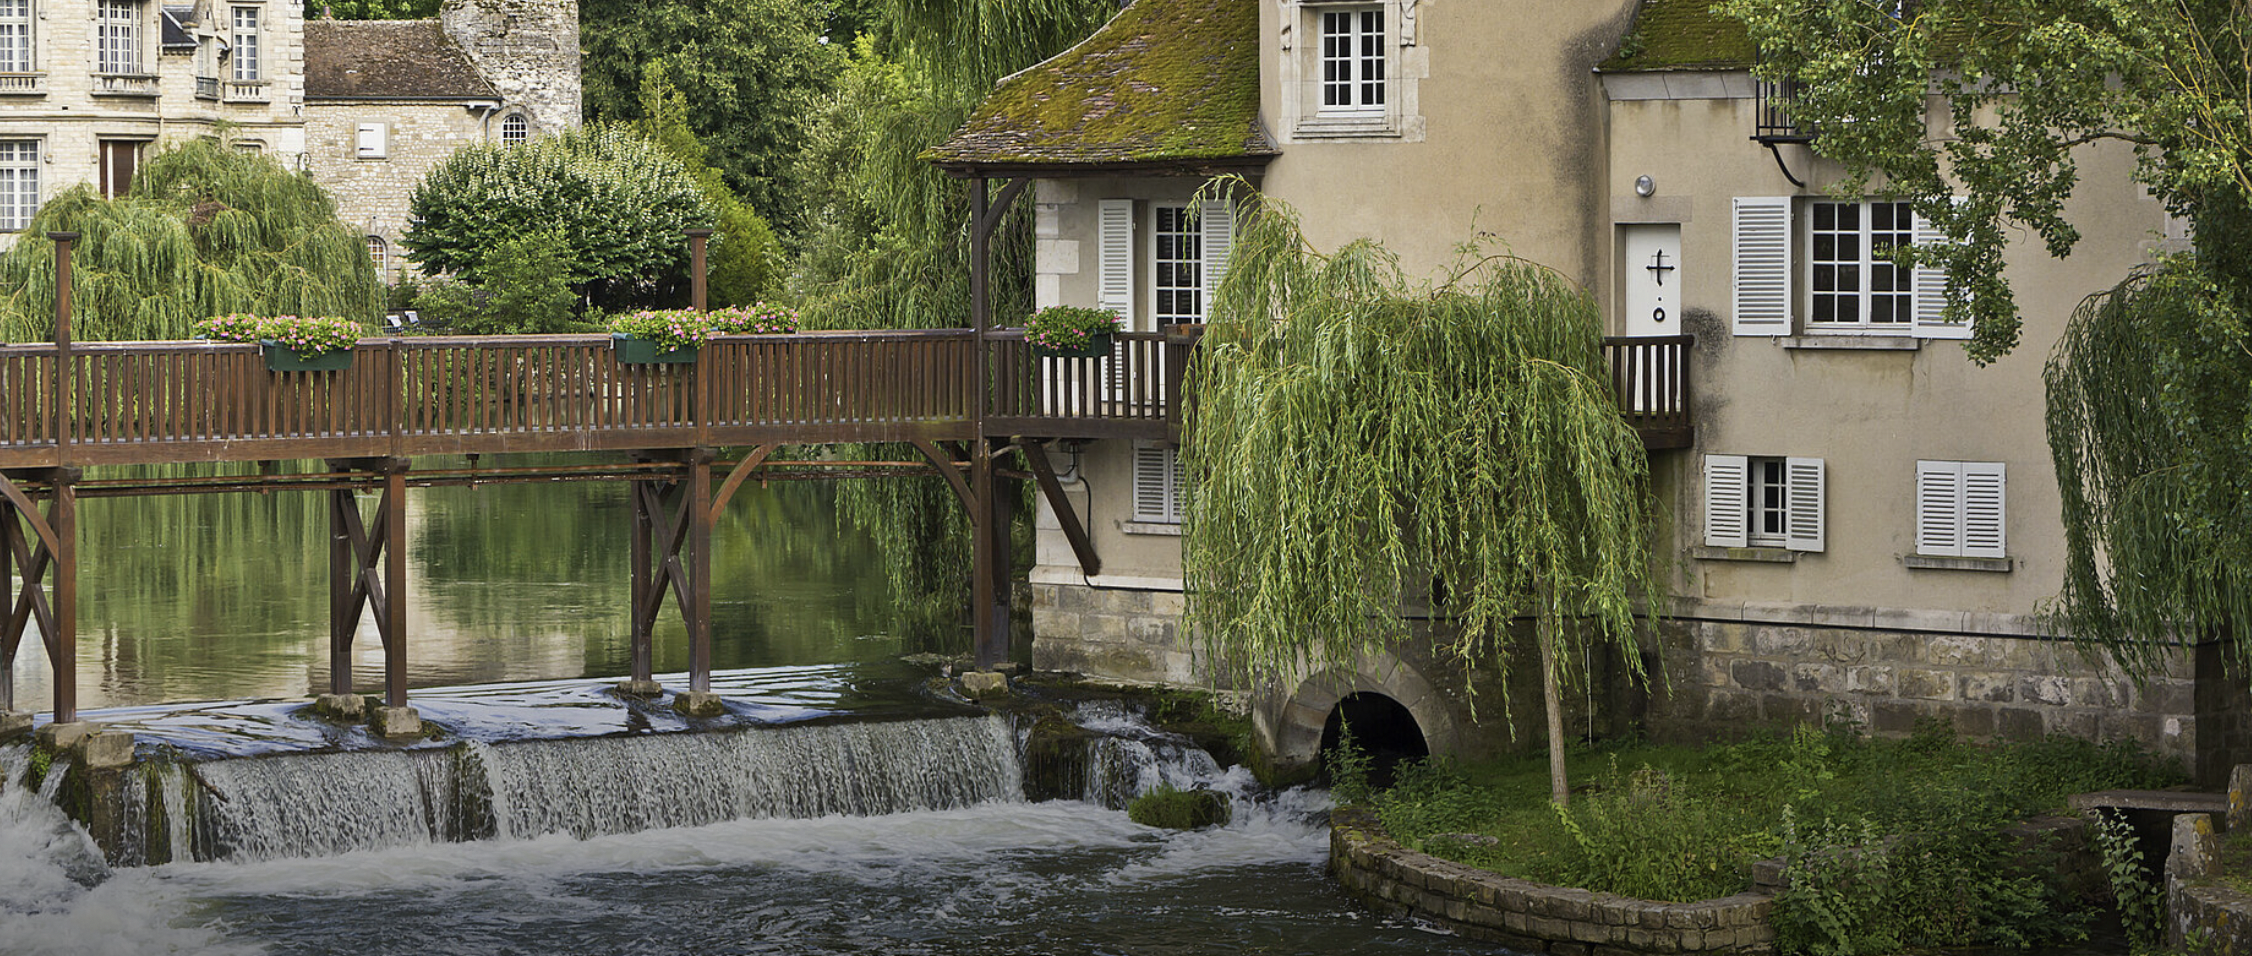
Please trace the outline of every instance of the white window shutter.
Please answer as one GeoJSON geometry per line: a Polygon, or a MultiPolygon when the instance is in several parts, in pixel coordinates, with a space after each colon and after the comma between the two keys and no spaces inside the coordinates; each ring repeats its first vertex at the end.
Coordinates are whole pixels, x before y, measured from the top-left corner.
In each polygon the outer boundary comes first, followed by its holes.
{"type": "Polygon", "coordinates": [[[1962,546],[1962,474],[1961,463],[1946,461],[1917,461],[1916,466],[1916,513],[1915,552],[1922,555],[1941,556],[1960,556],[1962,546]]]}
{"type": "Polygon", "coordinates": [[[1134,310],[1134,201],[1127,199],[1105,199],[1098,202],[1098,243],[1099,249],[1098,306],[1116,311],[1132,328],[1134,310]]]}
{"type": "Polygon", "coordinates": [[[1793,551],[1820,552],[1825,551],[1825,475],[1824,460],[1816,458],[1787,458],[1786,462],[1787,498],[1787,520],[1786,547],[1793,551]]]}
{"type": "MultiPolygon", "coordinates": [[[[1946,302],[1946,272],[1942,269],[1918,266],[1912,275],[1914,334],[1920,337],[1944,339],[1968,339],[1971,334],[1970,324],[1966,322],[1948,322],[1943,318],[1946,302]]],[[[1936,228],[1919,212],[1913,216],[1913,241],[1920,246],[1945,242],[1947,237],[1936,228]]]]}
{"type": "Polygon", "coordinates": [[[1204,202],[1199,212],[1198,224],[1201,234],[1203,318],[1210,319],[1211,303],[1227,271],[1233,240],[1234,222],[1230,203],[1224,202],[1204,202]]]}
{"type": "Polygon", "coordinates": [[[387,123],[359,123],[357,129],[357,157],[365,159],[387,157],[387,123]]]}
{"type": "Polygon", "coordinates": [[[2005,464],[1997,462],[1964,462],[1962,466],[1962,557],[2006,558],[2004,527],[2005,464]]]}
{"type": "Polygon", "coordinates": [[[1133,447],[1133,504],[1135,521],[1173,523],[1178,521],[1175,490],[1179,466],[1173,449],[1153,443],[1136,443],[1133,447]]]}
{"type": "Polygon", "coordinates": [[[1734,200],[1733,327],[1736,336],[1788,335],[1793,301],[1790,216],[1791,200],[1787,197],[1738,197],[1734,200]]]}
{"type": "Polygon", "coordinates": [[[1706,532],[1705,543],[1711,547],[1740,548],[1748,546],[1748,499],[1749,461],[1745,455],[1706,455],[1705,460],[1706,479],[1705,490],[1706,532]]]}

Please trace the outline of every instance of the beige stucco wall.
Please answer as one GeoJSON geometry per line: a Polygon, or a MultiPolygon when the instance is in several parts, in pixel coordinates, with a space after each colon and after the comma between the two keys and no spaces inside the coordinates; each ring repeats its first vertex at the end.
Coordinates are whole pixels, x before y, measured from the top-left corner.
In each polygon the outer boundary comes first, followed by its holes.
{"type": "Polygon", "coordinates": [[[1335,140],[1300,137],[1285,74],[1297,74],[1316,46],[1297,19],[1303,7],[1292,0],[1262,3],[1262,110],[1284,151],[1268,168],[1263,190],[1298,207],[1311,244],[1325,250],[1362,236],[1382,240],[1414,275],[1431,275],[1455,260],[1455,247],[1478,233],[1490,234],[1515,253],[1583,278],[1599,268],[1597,216],[1603,162],[1601,93],[1589,77],[1593,66],[1617,47],[1635,4],[1629,0],[1543,0],[1512,3],[1504,16],[1487,0],[1427,0],[1390,6],[1395,27],[1412,10],[1415,45],[1393,47],[1400,82],[1394,96],[1415,108],[1396,139],[1335,140]],[[1286,54],[1280,39],[1286,26],[1294,36],[1286,54]]]}
{"type": "MultiPolygon", "coordinates": [[[[1827,548],[1787,564],[1691,558],[1681,562],[1681,594],[1702,604],[1861,607],[1909,626],[2020,633],[2039,603],[2056,595],[2062,576],[2060,507],[2045,434],[2042,366],[2070,311],[2087,295],[2108,287],[2145,259],[2163,222],[2163,210],[2128,178],[2132,158],[2124,148],[2082,149],[2083,187],[2066,211],[2086,235],[2070,259],[2054,261],[2030,235],[2008,252],[2008,273],[2024,316],[2023,344],[1984,369],[1967,360],[1963,342],[1926,339],[1913,351],[1823,349],[1824,339],[1735,336],[1731,331],[1732,198],[1742,196],[1819,196],[1842,172],[1799,146],[1784,146],[1782,155],[1807,188],[1792,187],[1765,149],[1749,141],[1752,100],[1739,98],[1619,100],[1609,107],[1609,207],[1612,221],[1677,221],[1682,229],[1680,281],[1687,331],[1697,334],[1693,400],[1698,448],[1659,454],[1653,464],[1671,472],[1678,541],[1691,547],[1704,541],[1703,454],[1820,457],[1827,463],[1827,548]],[[1916,460],[1998,461],[2007,464],[2005,543],[2014,567],[2007,572],[1907,569],[1901,557],[1913,552],[1916,460]],[[1633,180],[1646,173],[1658,184],[1652,198],[1634,196],[1633,180]]],[[[1618,281],[1594,283],[1615,301],[1618,281]]],[[[1605,242],[1605,259],[1616,259],[1615,243],[1605,242]]]]}
{"type": "Polygon", "coordinates": [[[498,133],[487,129],[489,116],[495,116],[489,102],[480,110],[460,102],[360,101],[345,103],[317,101],[305,107],[307,162],[312,175],[337,201],[339,219],[368,235],[384,237],[391,250],[390,278],[395,279],[401,264],[399,239],[408,223],[408,202],[415,187],[435,165],[463,145],[481,142],[498,133]],[[362,122],[389,124],[387,155],[379,159],[358,158],[357,129],[362,122]]]}

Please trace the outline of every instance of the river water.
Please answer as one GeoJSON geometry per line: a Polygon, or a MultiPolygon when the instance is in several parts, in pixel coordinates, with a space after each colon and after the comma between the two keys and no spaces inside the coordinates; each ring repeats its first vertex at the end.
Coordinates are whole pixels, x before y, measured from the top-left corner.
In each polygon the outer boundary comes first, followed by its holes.
{"type": "MultiPolygon", "coordinates": [[[[326,683],[325,510],[312,495],[87,501],[83,508],[81,708],[179,761],[147,775],[141,813],[160,807],[183,862],[113,868],[27,779],[26,748],[0,748],[0,954],[534,954],[685,953],[1088,954],[1496,952],[1357,909],[1324,877],[1326,793],[1260,790],[1245,773],[1159,736],[1128,711],[1081,708],[1080,722],[1103,733],[1082,799],[1031,803],[1022,798],[1022,725],[931,695],[898,655],[921,648],[900,636],[872,546],[835,524],[829,488],[811,483],[745,488],[716,537],[715,652],[729,715],[694,727],[662,708],[618,700],[603,688],[626,669],[626,503],[622,486],[571,484],[415,491],[409,511],[416,705],[448,735],[402,750],[311,718],[302,699],[326,683]],[[1128,821],[1122,800],[1159,782],[1230,793],[1237,811],[1228,825],[1196,832],[1157,831],[1128,821]],[[438,809],[445,794],[475,794],[473,819],[438,809]]],[[[46,708],[45,664],[30,638],[16,669],[19,708],[46,708]]],[[[659,671],[686,664],[677,617],[659,630],[659,671]]],[[[356,664],[366,690],[381,666],[366,629],[356,664]]]]}

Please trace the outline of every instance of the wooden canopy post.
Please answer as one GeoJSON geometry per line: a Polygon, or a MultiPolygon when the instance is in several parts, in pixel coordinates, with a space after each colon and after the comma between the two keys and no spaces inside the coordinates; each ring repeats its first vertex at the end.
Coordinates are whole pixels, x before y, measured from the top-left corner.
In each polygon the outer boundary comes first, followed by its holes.
{"type": "Polygon", "coordinates": [[[990,292],[991,238],[1009,208],[1031,181],[1023,178],[1005,181],[998,196],[989,195],[990,180],[982,175],[972,179],[971,279],[973,340],[969,408],[977,440],[971,444],[971,520],[973,540],[973,644],[977,668],[992,668],[1008,660],[1009,604],[1009,511],[995,467],[994,448],[985,428],[990,396],[991,343],[987,339],[992,327],[990,292]]]}
{"type": "Polygon", "coordinates": [[[708,284],[707,261],[707,242],[714,230],[706,228],[691,228],[684,231],[690,242],[691,261],[692,307],[699,312],[708,312],[707,295],[708,284]]]}

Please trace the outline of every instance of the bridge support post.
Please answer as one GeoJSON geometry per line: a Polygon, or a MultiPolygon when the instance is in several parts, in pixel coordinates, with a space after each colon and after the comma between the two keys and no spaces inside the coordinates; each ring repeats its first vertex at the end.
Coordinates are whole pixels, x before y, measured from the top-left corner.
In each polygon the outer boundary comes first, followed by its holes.
{"type": "Polygon", "coordinates": [[[711,468],[714,456],[709,448],[693,448],[678,453],[685,472],[678,478],[639,479],[633,482],[632,601],[631,626],[633,677],[620,685],[620,692],[636,696],[654,696],[662,691],[653,676],[653,630],[668,591],[674,594],[689,637],[689,689],[674,699],[675,709],[692,716],[711,716],[723,711],[719,699],[711,693],[710,565],[713,522],[711,468]]]}
{"type": "Polygon", "coordinates": [[[352,647],[363,611],[372,611],[384,653],[384,705],[373,714],[373,728],[380,736],[418,736],[423,732],[419,715],[408,705],[406,580],[407,564],[405,508],[409,460],[396,458],[330,460],[333,473],[374,472],[384,481],[372,523],[363,519],[355,492],[347,488],[329,491],[330,519],[331,620],[329,694],[321,698],[321,707],[341,716],[357,716],[360,710],[353,692],[352,647]]]}
{"type": "Polygon", "coordinates": [[[58,468],[22,473],[0,473],[0,545],[6,556],[0,572],[12,569],[20,576],[21,586],[11,594],[10,609],[0,630],[0,713],[14,710],[13,665],[27,626],[37,624],[52,672],[54,724],[76,722],[76,640],[75,483],[81,475],[77,469],[58,468]],[[47,512],[43,515],[18,480],[44,481],[49,487],[47,512]]]}
{"type": "Polygon", "coordinates": [[[998,472],[998,459],[1006,450],[997,449],[994,441],[981,439],[973,443],[971,467],[973,558],[973,613],[974,657],[977,669],[986,670],[1007,662],[1010,655],[1010,624],[1012,597],[1010,528],[1014,511],[1013,490],[998,472]]]}

